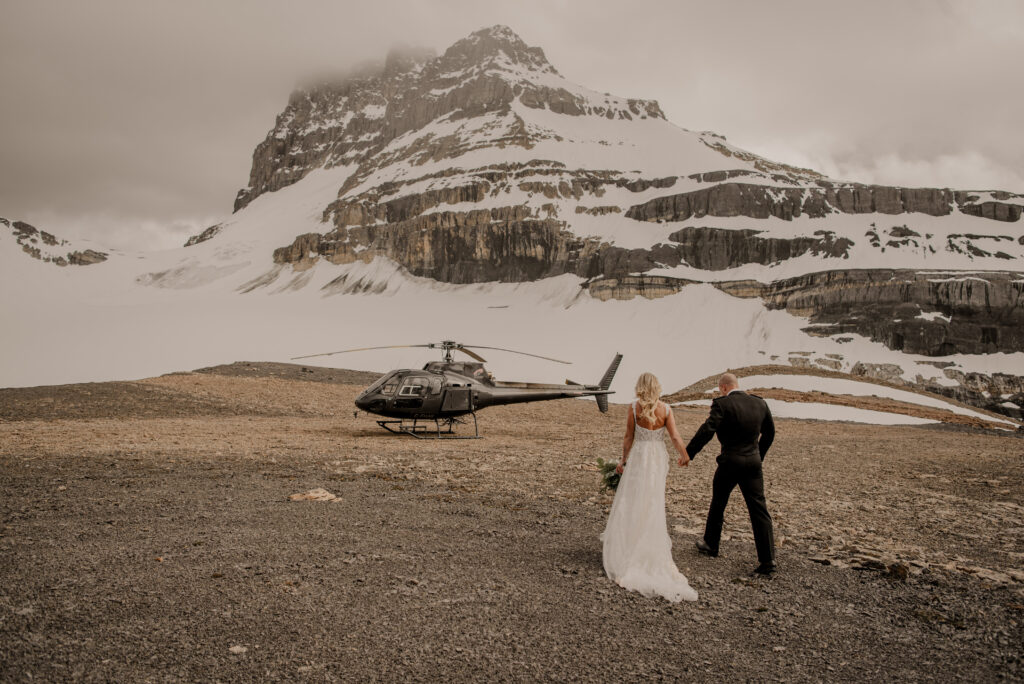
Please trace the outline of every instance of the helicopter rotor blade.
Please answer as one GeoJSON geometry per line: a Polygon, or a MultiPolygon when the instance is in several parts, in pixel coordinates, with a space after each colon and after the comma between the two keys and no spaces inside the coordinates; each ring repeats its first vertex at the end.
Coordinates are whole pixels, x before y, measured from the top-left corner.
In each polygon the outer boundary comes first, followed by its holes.
{"type": "Polygon", "coordinates": [[[432,348],[434,345],[421,344],[417,345],[395,345],[341,350],[332,352],[313,354],[295,357],[291,357],[291,360],[296,360],[324,356],[328,356],[336,354],[354,352],[383,349],[406,348],[416,348],[420,347],[427,348],[432,348]]]}
{"type": "Polygon", "coordinates": [[[465,354],[478,361],[482,362],[486,362],[486,359],[475,353],[463,347],[458,347],[457,350],[465,354]]]}
{"type": "Polygon", "coordinates": [[[528,356],[571,366],[570,362],[535,354],[503,348],[477,345],[466,345],[451,341],[447,341],[439,343],[435,343],[408,345],[392,345],[350,349],[292,357],[291,360],[298,360],[323,356],[329,356],[337,354],[363,351],[404,348],[420,348],[441,349],[448,353],[453,350],[460,351],[481,362],[485,362],[484,358],[469,349],[488,349],[528,356]]]}
{"type": "Polygon", "coordinates": [[[475,349],[488,349],[501,351],[534,357],[550,361],[568,365],[571,365],[571,362],[561,360],[535,354],[502,348],[476,345],[461,345],[461,347],[464,351],[467,347],[471,347],[475,349]]]}

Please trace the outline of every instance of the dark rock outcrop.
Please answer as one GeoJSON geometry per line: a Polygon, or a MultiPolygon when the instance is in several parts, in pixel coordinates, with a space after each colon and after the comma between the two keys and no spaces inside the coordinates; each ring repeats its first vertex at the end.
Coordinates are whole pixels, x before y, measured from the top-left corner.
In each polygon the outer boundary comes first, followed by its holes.
{"type": "Polygon", "coordinates": [[[695,284],[696,281],[659,276],[639,275],[605,278],[601,278],[587,284],[587,288],[591,296],[603,301],[612,299],[623,300],[633,299],[638,296],[650,299],[658,298],[678,293],[686,285],[695,284]]]}
{"type": "Polygon", "coordinates": [[[22,221],[10,221],[4,218],[0,218],[0,223],[10,229],[24,252],[36,259],[59,266],[76,265],[89,265],[106,261],[108,254],[90,249],[70,251],[62,254],[48,248],[60,248],[68,244],[66,240],[60,239],[48,232],[39,229],[22,221]]]}
{"type": "MultiPolygon", "coordinates": [[[[960,353],[971,354],[1024,351],[1024,279],[1021,274],[1000,272],[963,274],[953,273],[942,274],[880,269],[876,270],[838,270],[782,280],[767,284],[751,280],[714,282],[716,288],[737,297],[762,299],[769,308],[781,309],[809,319],[810,326],[804,330],[819,337],[856,333],[900,351],[938,357],[960,353]]],[[[677,292],[694,281],[660,276],[596,277],[585,286],[599,299],[665,296],[677,292]]],[[[973,380],[955,377],[960,383],[997,395],[1024,392],[1023,379],[1007,376],[1005,381],[979,376],[973,380]]],[[[887,379],[903,374],[901,369],[864,364],[853,373],[887,379]]],[[[976,397],[970,403],[981,406],[976,397]]]]}
{"type": "Polygon", "coordinates": [[[756,219],[775,218],[790,220],[802,216],[821,218],[833,213],[859,214],[876,213],[893,215],[907,213],[922,213],[934,216],[950,215],[955,205],[964,214],[1003,221],[1016,221],[1020,219],[1021,205],[989,201],[976,204],[977,195],[969,192],[926,188],[905,188],[854,184],[842,185],[820,180],[817,187],[789,188],[731,182],[724,182],[711,187],[657,198],[628,208],[625,215],[630,218],[646,221],[679,221],[707,216],[722,217],[743,216],[756,219]]]}
{"type": "Polygon", "coordinates": [[[795,315],[809,318],[815,334],[857,333],[897,350],[932,356],[1024,351],[1024,282],[1019,274],[997,272],[964,274],[952,272],[944,274],[878,269],[821,272],[765,284],[748,281],[717,283],[716,287],[736,296],[762,298],[770,308],[784,309],[795,315]]]}
{"type": "MultiPolygon", "coordinates": [[[[647,249],[625,249],[591,238],[581,238],[566,229],[563,221],[537,216],[528,207],[512,206],[468,211],[438,211],[391,223],[353,225],[323,234],[302,234],[289,245],[275,250],[273,257],[278,264],[297,264],[317,255],[337,264],[383,256],[395,261],[413,274],[451,283],[469,283],[493,281],[514,282],[571,273],[584,278],[619,276],[646,271],[659,266],[673,266],[681,263],[680,248],[662,244],[647,249]]],[[[376,209],[348,209],[348,213],[363,211],[375,215],[376,209]]]]}
{"type": "Polygon", "coordinates": [[[223,224],[215,224],[203,230],[200,234],[189,237],[183,247],[188,247],[209,240],[218,234],[223,227],[223,224]]]}
{"type": "Polygon", "coordinates": [[[443,203],[456,203],[485,194],[486,188],[465,186],[378,204],[340,201],[329,207],[337,228],[314,243],[308,235],[299,236],[292,244],[274,251],[275,263],[294,263],[317,254],[337,263],[377,255],[389,257],[415,274],[455,283],[516,280],[528,273],[541,273],[540,278],[569,272],[585,278],[614,277],[687,263],[701,269],[720,270],[750,263],[770,264],[808,252],[839,258],[845,257],[852,242],[824,230],[814,237],[790,239],[762,238],[754,231],[707,228],[686,228],[672,234],[670,244],[658,244],[646,249],[627,249],[572,234],[561,221],[535,215],[533,211],[520,205],[486,210],[422,212],[443,203]],[[544,269],[538,265],[537,259],[549,261],[544,269]]]}
{"type": "MultiPolygon", "coordinates": [[[[891,384],[902,385],[953,399],[962,403],[1019,420],[1024,416],[1024,377],[1000,373],[989,375],[975,372],[967,373],[946,367],[944,373],[946,377],[958,381],[957,385],[941,384],[933,379],[918,375],[916,379],[908,381],[903,376],[903,368],[894,364],[881,364],[858,362],[851,368],[850,375],[883,380],[891,384]]],[[[951,365],[937,362],[933,365],[941,367],[951,365]]]]}
{"type": "Polygon", "coordinates": [[[957,385],[941,384],[930,379],[926,380],[919,375],[917,381],[908,384],[918,389],[921,389],[1018,420],[1024,419],[1024,377],[1000,373],[989,375],[975,372],[967,373],[954,369],[945,369],[944,373],[948,378],[958,381],[957,385]]]}
{"type": "Polygon", "coordinates": [[[105,261],[108,256],[104,253],[89,249],[82,251],[76,251],[72,252],[67,255],[68,263],[72,265],[89,265],[99,263],[105,261]]]}
{"type": "Polygon", "coordinates": [[[823,254],[835,258],[848,258],[848,252],[853,242],[845,238],[837,238],[834,232],[823,230],[815,231],[815,237],[781,238],[761,237],[761,231],[747,229],[735,230],[704,227],[687,227],[674,232],[668,238],[678,244],[680,256],[684,262],[699,269],[715,271],[736,267],[748,263],[768,264],[783,261],[809,252],[815,255],[823,254]]]}

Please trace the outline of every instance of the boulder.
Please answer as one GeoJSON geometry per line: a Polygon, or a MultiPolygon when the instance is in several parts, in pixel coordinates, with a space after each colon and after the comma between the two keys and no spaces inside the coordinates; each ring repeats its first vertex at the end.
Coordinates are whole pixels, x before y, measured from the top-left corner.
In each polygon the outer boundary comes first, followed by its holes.
{"type": "Polygon", "coordinates": [[[340,501],[340,498],[331,493],[325,489],[321,488],[316,488],[306,492],[293,494],[289,496],[289,501],[310,501],[333,502],[340,501]]]}

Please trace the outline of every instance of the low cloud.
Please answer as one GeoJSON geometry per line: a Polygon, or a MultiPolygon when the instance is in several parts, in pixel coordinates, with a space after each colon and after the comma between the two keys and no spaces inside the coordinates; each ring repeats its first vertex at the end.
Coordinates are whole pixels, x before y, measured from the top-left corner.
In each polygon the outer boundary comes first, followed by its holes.
{"type": "Polygon", "coordinates": [[[941,187],[969,190],[1007,190],[1024,194],[1024,179],[1019,170],[1006,167],[976,152],[967,152],[958,154],[944,154],[932,159],[905,159],[895,155],[886,155],[873,159],[869,165],[835,161],[835,170],[828,174],[840,178],[853,178],[865,182],[889,185],[941,187]]]}
{"type": "Polygon", "coordinates": [[[100,213],[69,213],[41,210],[18,216],[7,216],[12,220],[20,220],[81,246],[104,251],[113,250],[125,252],[135,252],[161,250],[182,247],[189,237],[196,235],[220,220],[218,216],[180,217],[165,221],[146,216],[133,216],[108,212],[100,213]]]}
{"type": "Polygon", "coordinates": [[[600,91],[659,100],[671,121],[692,130],[713,130],[752,152],[845,179],[896,185],[1024,191],[1024,139],[1019,134],[1024,108],[1019,72],[1024,56],[1024,4],[1010,0],[947,1],[943,2],[863,0],[853,12],[848,5],[805,1],[681,3],[671,0],[638,0],[629,4],[528,0],[516,3],[455,0],[438,3],[392,0],[360,5],[325,0],[140,3],[130,0],[8,0],[0,6],[0,150],[0,213],[132,249],[180,244],[186,236],[229,214],[236,191],[247,184],[252,150],[272,126],[296,84],[382,58],[391,44],[421,45],[438,51],[480,27],[504,22],[546,53],[553,64],[570,80],[600,91]]]}
{"type": "Polygon", "coordinates": [[[976,151],[963,151],[939,154],[932,157],[916,157],[890,153],[867,154],[850,150],[843,145],[805,139],[797,141],[771,140],[760,144],[752,151],[773,160],[817,171],[837,180],[892,186],[949,188],[961,190],[1003,190],[1024,194],[1024,173],[1021,166],[1010,165],[976,151]]]}

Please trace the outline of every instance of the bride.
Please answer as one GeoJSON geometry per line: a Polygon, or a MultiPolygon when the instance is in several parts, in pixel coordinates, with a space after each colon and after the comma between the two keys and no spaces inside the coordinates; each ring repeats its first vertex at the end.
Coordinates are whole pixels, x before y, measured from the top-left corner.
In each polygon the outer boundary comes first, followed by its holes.
{"type": "Polygon", "coordinates": [[[665,488],[669,461],[663,438],[666,430],[684,465],[688,465],[689,457],[677,429],[671,409],[659,399],[662,389],[656,377],[650,373],[643,373],[638,379],[635,390],[638,398],[630,408],[623,445],[623,455],[617,469],[622,475],[602,538],[604,569],[610,578],[625,589],[639,592],[646,596],[659,595],[673,602],[697,600],[698,595],[677,568],[672,558],[665,511],[665,488]]]}

